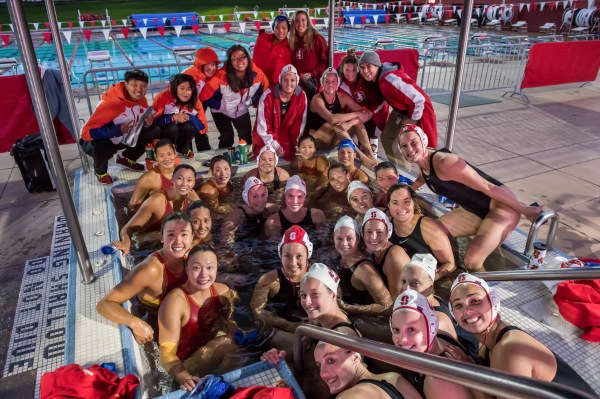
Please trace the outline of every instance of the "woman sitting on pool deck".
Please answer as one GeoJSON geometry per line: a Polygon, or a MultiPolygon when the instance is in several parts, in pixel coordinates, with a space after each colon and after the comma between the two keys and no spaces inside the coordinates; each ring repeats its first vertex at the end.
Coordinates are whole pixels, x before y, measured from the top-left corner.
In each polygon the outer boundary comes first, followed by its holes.
{"type": "Polygon", "coordinates": [[[220,200],[230,195],[231,191],[230,180],[232,175],[231,166],[229,159],[222,155],[216,155],[211,160],[209,169],[212,175],[210,179],[201,185],[201,186],[197,191],[198,196],[210,207],[220,213],[226,213],[230,208],[220,204],[220,200]]]}
{"type": "Polygon", "coordinates": [[[336,269],[340,278],[341,294],[340,306],[342,310],[352,314],[378,315],[388,311],[392,303],[391,296],[378,272],[372,262],[362,251],[360,247],[360,228],[356,221],[348,216],[344,216],[339,219],[334,228],[334,243],[336,251],[340,254],[339,265],[336,269]]]}
{"type": "Polygon", "coordinates": [[[414,190],[425,184],[434,192],[451,200],[461,206],[440,217],[437,221],[450,237],[474,236],[468,247],[464,256],[464,265],[471,272],[484,271],[484,260],[493,252],[516,227],[522,214],[532,221],[543,211],[542,206],[526,206],[519,202],[514,193],[500,182],[474,167],[458,156],[445,149],[431,151],[428,147],[428,138],[421,128],[415,125],[409,124],[402,128],[397,141],[398,148],[407,161],[419,166],[421,173],[412,186],[414,190]]]}
{"type": "Polygon", "coordinates": [[[144,305],[150,316],[156,316],[161,301],[170,291],[184,283],[187,278],[184,268],[184,257],[191,247],[194,232],[192,224],[189,218],[181,213],[177,212],[171,214],[164,219],[161,231],[161,240],[163,244],[163,248],[149,256],[128,273],[123,280],[104,296],[98,303],[96,308],[99,314],[115,323],[122,324],[130,328],[137,343],[142,344],[153,341],[155,331],[152,326],[141,318],[134,316],[121,305],[135,296],[144,305]]]}
{"type": "Polygon", "coordinates": [[[111,243],[126,254],[130,251],[131,241],[131,235],[145,227],[147,231],[156,231],[160,229],[164,218],[175,211],[184,212],[191,201],[199,200],[193,189],[196,178],[196,171],[191,165],[183,164],[176,167],[172,179],[173,187],[166,191],[162,190],[153,194],[147,199],[142,204],[135,214],[120,231],[120,240],[111,243]]]}
{"type": "Polygon", "coordinates": [[[251,177],[255,177],[261,180],[266,185],[268,189],[276,190],[284,186],[287,181],[290,177],[289,173],[284,169],[277,166],[279,159],[274,148],[266,144],[260,151],[257,158],[257,167],[251,169],[243,176],[242,181],[244,183],[251,177]]]}
{"type": "Polygon", "coordinates": [[[146,172],[136,181],[133,193],[129,201],[128,206],[129,210],[135,211],[148,195],[161,190],[168,190],[173,186],[171,181],[175,167],[177,166],[178,162],[175,146],[169,139],[161,139],[156,142],[153,147],[153,153],[156,164],[152,169],[146,172]]]}
{"type": "Polygon", "coordinates": [[[218,268],[216,252],[210,245],[199,245],[192,248],[188,256],[185,269],[187,281],[167,295],[161,304],[158,317],[159,331],[160,363],[172,378],[185,390],[192,390],[201,377],[212,372],[235,347],[231,336],[237,329],[237,325],[232,319],[235,304],[238,300],[237,293],[224,284],[215,282],[218,268]]]}
{"type": "Polygon", "coordinates": [[[453,315],[460,326],[475,335],[480,343],[480,352],[484,361],[490,368],[534,379],[567,385],[596,395],[592,388],[563,360],[543,344],[522,330],[514,326],[507,325],[499,316],[500,302],[499,293],[489,287],[485,281],[470,274],[462,273],[457,277],[451,288],[450,301],[453,315]]]}
{"type": "Polygon", "coordinates": [[[411,186],[403,183],[391,186],[387,193],[389,210],[394,228],[390,242],[401,246],[411,257],[417,253],[426,254],[432,254],[435,258],[438,266],[435,272],[435,280],[448,277],[456,270],[455,260],[450,241],[445,232],[435,220],[423,215],[417,201],[416,193],[411,186]]]}
{"type": "Polygon", "coordinates": [[[278,235],[282,230],[285,231],[293,225],[297,225],[305,229],[313,227],[317,228],[323,225],[327,220],[324,213],[319,209],[305,207],[306,192],[306,186],[304,182],[299,176],[295,175],[290,178],[286,185],[284,199],[286,208],[268,217],[265,228],[268,236],[278,235]]]}

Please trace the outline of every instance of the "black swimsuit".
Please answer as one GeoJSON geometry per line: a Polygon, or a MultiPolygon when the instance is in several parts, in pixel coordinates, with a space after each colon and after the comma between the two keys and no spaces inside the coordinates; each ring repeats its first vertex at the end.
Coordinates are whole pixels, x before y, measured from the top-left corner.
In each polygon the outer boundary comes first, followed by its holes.
{"type": "Polygon", "coordinates": [[[376,269],[379,273],[386,287],[388,287],[388,279],[383,270],[383,268],[389,252],[394,246],[397,246],[395,244],[391,244],[386,250],[383,257],[382,258],[381,262],[376,262],[373,259],[373,263],[376,269]]]}
{"type": "Polygon", "coordinates": [[[307,208],[306,216],[300,221],[296,223],[290,222],[285,216],[282,211],[278,212],[280,220],[281,229],[284,233],[288,229],[294,225],[297,225],[301,227],[305,230],[309,229],[310,227],[314,227],[314,223],[312,219],[312,215],[311,208],[307,208]]]}
{"type": "Polygon", "coordinates": [[[337,328],[344,327],[346,327],[351,329],[358,335],[356,336],[362,337],[362,335],[359,331],[353,321],[349,322],[340,322],[331,327],[331,330],[337,330],[337,328]]]}
{"type": "Polygon", "coordinates": [[[240,208],[243,213],[245,217],[244,226],[248,228],[257,229],[262,229],[264,226],[266,219],[267,219],[262,212],[258,214],[253,215],[249,215],[246,211],[243,206],[238,206],[238,208],[240,208]]]}
{"type": "Polygon", "coordinates": [[[367,379],[363,379],[359,381],[358,380],[357,384],[365,383],[366,384],[372,384],[380,388],[392,399],[404,399],[404,396],[399,392],[395,386],[391,384],[384,380],[380,381],[381,380],[367,379]]]}
{"type": "Polygon", "coordinates": [[[288,280],[280,267],[277,272],[280,285],[280,289],[274,296],[270,298],[267,305],[267,309],[278,316],[293,322],[299,322],[305,313],[300,305],[298,293],[299,291],[300,283],[294,283],[288,280]]]}
{"type": "MultiPolygon", "coordinates": [[[[268,183],[264,182],[265,186],[272,191],[272,190],[276,190],[280,188],[281,184],[277,169],[277,167],[275,167],[274,173],[274,177],[273,181],[268,183]]],[[[262,181],[260,177],[260,174],[258,168],[257,169],[256,177],[260,180],[262,181]]]]}
{"type": "Polygon", "coordinates": [[[393,243],[402,247],[406,251],[408,256],[411,257],[415,254],[419,253],[422,254],[433,253],[431,249],[424,239],[422,233],[421,227],[421,223],[424,217],[425,216],[421,216],[418,220],[412,232],[406,237],[398,236],[394,229],[389,240],[389,241],[393,243]]]}
{"type": "MultiPolygon", "coordinates": [[[[596,392],[593,390],[573,368],[555,353],[551,351],[555,358],[557,363],[557,370],[555,375],[551,382],[570,386],[591,393],[595,396],[597,396],[596,392]]],[[[496,339],[497,344],[507,332],[514,330],[522,331],[521,329],[515,326],[505,326],[499,333],[496,339]]],[[[484,362],[488,368],[490,363],[489,354],[489,350],[486,350],[484,362]]]]}
{"type": "MultiPolygon", "coordinates": [[[[307,115],[307,119],[306,128],[305,132],[308,133],[309,130],[317,130],[323,126],[323,125],[328,122],[324,119],[317,113],[309,110],[307,115]]],[[[333,114],[338,114],[342,112],[342,107],[337,92],[335,95],[335,99],[333,103],[329,104],[325,99],[323,92],[318,93],[322,98],[324,102],[326,109],[333,114]]]]}
{"type": "MultiPolygon", "coordinates": [[[[482,219],[486,217],[490,209],[491,198],[479,191],[471,188],[461,183],[454,181],[445,181],[438,178],[434,167],[433,158],[438,152],[447,153],[451,153],[448,149],[443,148],[430,154],[430,174],[426,175],[421,168],[421,173],[427,186],[435,193],[446,197],[459,205],[468,211],[476,215],[482,219]]],[[[503,186],[503,184],[467,162],[467,164],[472,168],[484,179],[497,186],[503,186]]]]}
{"type": "MultiPolygon", "coordinates": [[[[342,300],[347,303],[361,305],[368,305],[373,303],[374,301],[368,291],[363,291],[359,290],[352,285],[352,276],[357,267],[362,263],[370,260],[363,258],[356,262],[348,268],[341,267],[341,265],[335,269],[340,279],[339,285],[342,292],[342,300]]],[[[339,259],[340,263],[341,259],[339,259]]]]}

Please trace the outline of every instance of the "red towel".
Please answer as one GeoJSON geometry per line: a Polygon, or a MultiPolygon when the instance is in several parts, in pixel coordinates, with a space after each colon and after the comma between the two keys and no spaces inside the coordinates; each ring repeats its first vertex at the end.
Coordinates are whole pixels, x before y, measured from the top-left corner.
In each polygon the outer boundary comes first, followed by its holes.
{"type": "Polygon", "coordinates": [[[95,399],[122,398],[133,399],[135,389],[139,384],[138,378],[131,373],[121,378],[115,373],[98,365],[93,365],[86,370],[77,364],[71,364],[59,368],[52,372],[45,373],[42,377],[41,381],[40,392],[41,399],[95,399]]]}
{"type": "Polygon", "coordinates": [[[565,281],[558,284],[556,293],[554,299],[559,309],[560,313],[566,320],[585,331],[580,337],[586,340],[593,342],[600,342],[600,280],[580,280],[576,281],[565,281]]]}
{"type": "Polygon", "coordinates": [[[234,394],[228,399],[293,399],[292,389],[288,388],[274,387],[274,388],[262,386],[252,386],[254,387],[241,388],[237,388],[234,394]]]}

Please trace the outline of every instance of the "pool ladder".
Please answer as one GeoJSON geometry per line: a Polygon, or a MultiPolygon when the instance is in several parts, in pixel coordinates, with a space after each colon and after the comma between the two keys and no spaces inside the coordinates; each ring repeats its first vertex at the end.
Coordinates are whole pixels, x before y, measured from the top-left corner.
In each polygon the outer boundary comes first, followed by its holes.
{"type": "Polygon", "coordinates": [[[557,212],[553,211],[544,211],[538,215],[531,225],[523,254],[527,257],[531,256],[533,252],[533,246],[538,234],[540,227],[549,221],[550,225],[547,235],[545,244],[547,249],[552,249],[555,236],[559,221],[559,216],[557,212]]]}

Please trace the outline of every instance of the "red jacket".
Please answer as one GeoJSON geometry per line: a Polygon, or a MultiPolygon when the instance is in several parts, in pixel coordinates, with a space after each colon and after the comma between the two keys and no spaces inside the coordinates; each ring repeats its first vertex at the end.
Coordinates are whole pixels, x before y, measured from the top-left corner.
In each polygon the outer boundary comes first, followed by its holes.
{"type": "Polygon", "coordinates": [[[328,47],[324,37],[320,34],[316,34],[313,36],[314,40],[313,48],[308,52],[305,48],[303,38],[298,38],[296,49],[292,55],[292,64],[297,68],[299,76],[301,76],[305,73],[310,73],[316,80],[318,86],[320,86],[320,80],[321,76],[328,65],[328,47]]]}
{"type": "Polygon", "coordinates": [[[99,102],[96,109],[82,129],[82,139],[86,141],[109,138],[116,144],[120,142],[123,135],[120,130],[120,125],[135,120],[137,125],[141,117],[148,107],[147,101],[145,97],[138,102],[130,100],[125,95],[126,91],[124,81],[110,87],[108,91],[102,95],[101,103],[99,102]]]}
{"type": "Polygon", "coordinates": [[[290,101],[289,108],[283,117],[281,117],[281,103],[279,94],[280,86],[277,84],[268,89],[262,96],[259,103],[252,135],[253,142],[252,146],[254,154],[258,155],[263,146],[269,145],[277,150],[281,147],[285,151],[284,158],[289,161],[293,159],[298,139],[303,132],[305,127],[307,114],[307,97],[303,90],[298,85],[294,92],[290,101]]]}
{"type": "Polygon", "coordinates": [[[203,134],[208,131],[208,125],[202,104],[198,99],[194,109],[184,108],[183,110],[180,106],[176,105],[173,97],[169,88],[157,94],[154,100],[153,105],[154,110],[157,112],[155,119],[169,119],[163,124],[172,123],[172,119],[164,118],[166,116],[184,112],[190,115],[190,121],[199,129],[198,133],[203,134]],[[192,117],[195,117],[202,125],[202,129],[195,121],[192,117]]]}
{"type": "Polygon", "coordinates": [[[259,67],[265,74],[269,81],[270,86],[279,82],[279,74],[285,65],[291,64],[291,52],[289,47],[287,38],[281,42],[275,44],[274,41],[275,37],[273,33],[267,33],[263,31],[258,35],[254,48],[252,59],[255,65],[259,67]]]}
{"type": "Polygon", "coordinates": [[[383,131],[389,115],[389,106],[385,101],[381,92],[373,89],[369,82],[367,82],[359,75],[355,83],[350,83],[342,74],[341,76],[342,82],[339,89],[351,96],[354,101],[358,104],[373,112],[372,120],[379,129],[383,131]]]}
{"type": "Polygon", "coordinates": [[[268,80],[262,70],[252,64],[252,69],[254,76],[253,83],[249,88],[242,91],[234,92],[229,85],[225,71],[225,67],[221,68],[217,73],[206,85],[199,95],[199,99],[205,104],[209,104],[213,113],[221,113],[231,118],[237,118],[247,113],[250,105],[256,105],[264,91],[268,88],[268,80]]]}
{"type": "Polygon", "coordinates": [[[427,135],[429,142],[429,147],[437,148],[437,131],[436,118],[431,101],[427,95],[414,81],[411,77],[406,74],[401,66],[388,63],[384,63],[380,69],[378,80],[380,90],[387,102],[396,110],[408,114],[409,117],[417,122],[427,135]]]}
{"type": "Polygon", "coordinates": [[[77,364],[71,364],[59,368],[52,372],[47,372],[42,376],[40,386],[40,395],[41,399],[87,399],[91,398],[98,399],[121,398],[133,399],[135,395],[135,388],[140,384],[138,379],[134,374],[129,374],[121,379],[117,374],[109,370],[98,365],[93,365],[86,370],[77,364]]]}

